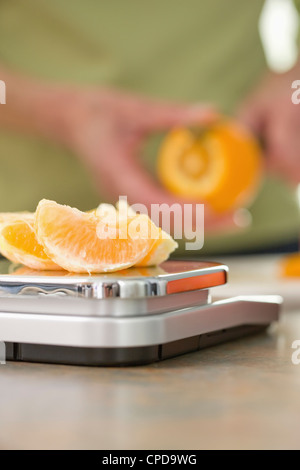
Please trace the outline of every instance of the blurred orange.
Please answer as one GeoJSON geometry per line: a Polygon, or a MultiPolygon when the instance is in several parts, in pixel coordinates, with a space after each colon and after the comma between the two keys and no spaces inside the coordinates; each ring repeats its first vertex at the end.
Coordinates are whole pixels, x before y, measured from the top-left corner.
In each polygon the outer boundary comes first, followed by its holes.
{"type": "Polygon", "coordinates": [[[207,127],[175,129],[168,134],[160,149],[157,165],[157,171],[160,181],[170,192],[188,199],[209,204],[214,211],[220,213],[248,205],[255,195],[262,177],[263,162],[261,149],[257,141],[251,133],[240,124],[232,120],[222,120],[207,127]]]}
{"type": "Polygon", "coordinates": [[[293,253],[295,254],[288,255],[282,260],[281,265],[281,273],[283,277],[296,277],[300,278],[300,253],[293,253]]]}

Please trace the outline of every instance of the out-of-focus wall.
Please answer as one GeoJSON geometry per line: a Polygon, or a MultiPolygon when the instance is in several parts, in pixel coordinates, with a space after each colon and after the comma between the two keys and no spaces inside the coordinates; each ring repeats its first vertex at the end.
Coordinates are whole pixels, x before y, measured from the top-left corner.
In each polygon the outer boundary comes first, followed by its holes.
{"type": "Polygon", "coordinates": [[[292,0],[266,0],[260,21],[259,28],[268,63],[271,69],[278,72],[282,72],[288,70],[296,61],[298,52],[297,39],[299,24],[299,15],[294,5],[292,0]]]}

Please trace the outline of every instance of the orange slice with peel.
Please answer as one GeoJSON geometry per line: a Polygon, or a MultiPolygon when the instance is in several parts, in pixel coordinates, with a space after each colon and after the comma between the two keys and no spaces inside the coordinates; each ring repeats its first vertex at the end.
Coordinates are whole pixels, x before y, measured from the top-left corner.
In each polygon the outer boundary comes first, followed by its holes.
{"type": "Polygon", "coordinates": [[[55,263],[67,270],[80,273],[85,272],[94,273],[111,272],[131,267],[141,261],[151,250],[160,231],[149,219],[142,215],[131,217],[125,222],[121,222],[115,226],[108,221],[92,213],[84,213],[76,209],[58,204],[52,201],[42,200],[37,207],[35,218],[35,230],[38,241],[43,246],[46,253],[55,263]]]}
{"type": "Polygon", "coordinates": [[[28,220],[17,220],[13,217],[7,217],[6,222],[2,222],[0,226],[0,253],[12,262],[23,264],[30,268],[37,270],[55,270],[62,269],[48,257],[45,252],[42,245],[39,244],[36,238],[33,223],[33,214],[30,218],[28,215],[28,220]],[[11,223],[7,221],[11,219],[11,223]]]}
{"type": "Polygon", "coordinates": [[[215,212],[222,213],[249,204],[258,188],[262,173],[262,157],[260,148],[255,138],[241,125],[233,121],[227,120],[214,123],[208,127],[195,129],[183,128],[175,129],[168,134],[160,150],[157,163],[157,171],[160,181],[170,192],[191,200],[209,204],[215,212]]]}

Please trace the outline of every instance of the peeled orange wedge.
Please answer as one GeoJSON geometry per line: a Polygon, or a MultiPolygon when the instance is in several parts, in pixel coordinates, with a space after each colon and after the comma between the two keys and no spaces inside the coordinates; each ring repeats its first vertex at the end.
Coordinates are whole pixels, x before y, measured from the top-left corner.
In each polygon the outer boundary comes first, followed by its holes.
{"type": "Polygon", "coordinates": [[[28,218],[28,221],[14,219],[14,217],[8,218],[0,226],[0,250],[1,254],[11,261],[17,263],[23,264],[30,268],[37,270],[56,270],[61,268],[48,257],[45,252],[42,245],[40,245],[36,238],[33,223],[33,216],[28,218]]]}
{"type": "Polygon", "coordinates": [[[169,234],[160,229],[159,238],[155,242],[153,246],[147,255],[140,261],[135,266],[142,267],[157,266],[167,260],[172,252],[178,247],[178,245],[169,234]]]}
{"type": "MultiPolygon", "coordinates": [[[[143,259],[136,263],[136,266],[143,267],[156,266],[167,260],[172,252],[179,246],[168,233],[159,228],[158,230],[157,237],[152,247],[143,259]]],[[[115,217],[120,221],[121,221],[129,217],[136,217],[137,215],[135,211],[124,200],[120,200],[117,204],[117,208],[110,204],[100,204],[96,211],[98,215],[107,217],[107,219],[112,218],[113,221],[115,217]]]]}
{"type": "Polygon", "coordinates": [[[96,209],[89,212],[82,212],[74,208],[58,204],[54,201],[42,200],[39,204],[35,214],[29,213],[14,213],[0,214],[0,253],[11,261],[22,264],[31,269],[40,271],[55,270],[59,271],[63,269],[75,273],[90,273],[113,272],[119,270],[123,270],[132,266],[150,266],[159,264],[167,259],[172,251],[177,247],[177,243],[167,234],[154,224],[147,215],[137,214],[126,204],[120,204],[117,210],[113,205],[102,204],[96,209]]]}
{"type": "Polygon", "coordinates": [[[139,215],[130,217],[126,220],[121,220],[116,224],[110,219],[104,219],[92,213],[85,213],[67,206],[63,206],[49,200],[42,200],[38,205],[35,217],[35,230],[38,241],[43,246],[46,253],[52,260],[64,269],[74,272],[87,272],[91,273],[110,272],[128,268],[140,262],[151,250],[159,234],[159,228],[155,226],[147,216],[139,215]]]}
{"type": "Polygon", "coordinates": [[[260,148],[255,138],[242,125],[230,120],[213,123],[210,127],[193,129],[185,128],[175,129],[168,134],[160,150],[157,163],[157,173],[161,182],[170,192],[191,200],[209,204],[215,212],[222,213],[248,204],[255,194],[262,176],[262,157],[260,148]]]}

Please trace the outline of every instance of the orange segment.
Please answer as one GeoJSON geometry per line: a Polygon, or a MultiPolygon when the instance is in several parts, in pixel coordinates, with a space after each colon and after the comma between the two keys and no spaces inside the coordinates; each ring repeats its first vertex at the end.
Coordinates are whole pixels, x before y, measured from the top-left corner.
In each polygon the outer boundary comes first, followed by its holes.
{"type": "Polygon", "coordinates": [[[155,266],[159,265],[168,259],[171,253],[175,251],[178,246],[178,243],[174,241],[172,237],[164,231],[160,229],[160,236],[155,242],[151,250],[136,266],[142,267],[155,266]]]}
{"type": "Polygon", "coordinates": [[[217,212],[225,212],[249,203],[258,186],[262,173],[262,159],[260,149],[255,139],[245,128],[233,121],[225,121],[214,124],[201,132],[186,128],[176,129],[169,133],[161,148],[157,164],[158,177],[167,189],[177,195],[196,201],[207,203],[217,212]]]}
{"type": "Polygon", "coordinates": [[[31,269],[43,271],[65,269],[75,272],[106,272],[124,269],[133,265],[146,266],[156,265],[166,260],[177,245],[171,237],[153,224],[147,215],[137,215],[124,201],[118,209],[111,205],[105,204],[100,205],[97,210],[84,213],[66,206],[62,206],[53,202],[44,200],[39,204],[36,215],[32,213],[0,213],[0,253],[13,262],[21,263],[31,269]]]}
{"type": "MultiPolygon", "coordinates": [[[[157,235],[158,235],[154,243],[152,248],[143,259],[136,264],[136,265],[141,267],[156,266],[167,260],[172,252],[178,247],[178,245],[169,234],[159,228],[157,235]]],[[[120,200],[116,205],[117,208],[110,204],[100,204],[97,210],[97,214],[100,216],[105,216],[107,221],[111,217],[112,221],[117,219],[120,222],[125,219],[137,216],[136,212],[124,200],[120,200]]],[[[148,225],[152,223],[148,216],[143,216],[148,221],[148,225]]]]}
{"type": "Polygon", "coordinates": [[[48,200],[42,200],[38,205],[35,218],[35,228],[38,241],[42,244],[48,256],[55,262],[67,270],[74,272],[84,272],[95,273],[116,271],[130,267],[142,260],[152,248],[158,235],[158,228],[148,219],[146,228],[144,216],[137,216],[128,219],[126,226],[116,227],[116,236],[111,238],[113,228],[100,220],[102,219],[94,214],[84,213],[68,206],[64,206],[48,200]],[[141,226],[134,231],[133,221],[135,226],[141,226]]]}
{"type": "Polygon", "coordinates": [[[295,253],[284,257],[281,263],[281,273],[283,277],[296,277],[300,278],[300,253],[295,253]]]}
{"type": "Polygon", "coordinates": [[[2,223],[0,230],[0,250],[1,254],[11,261],[16,263],[20,263],[36,270],[56,270],[61,268],[50,259],[46,254],[42,246],[38,242],[36,238],[33,226],[33,222],[29,221],[16,221],[16,220],[10,223],[2,223]]]}

